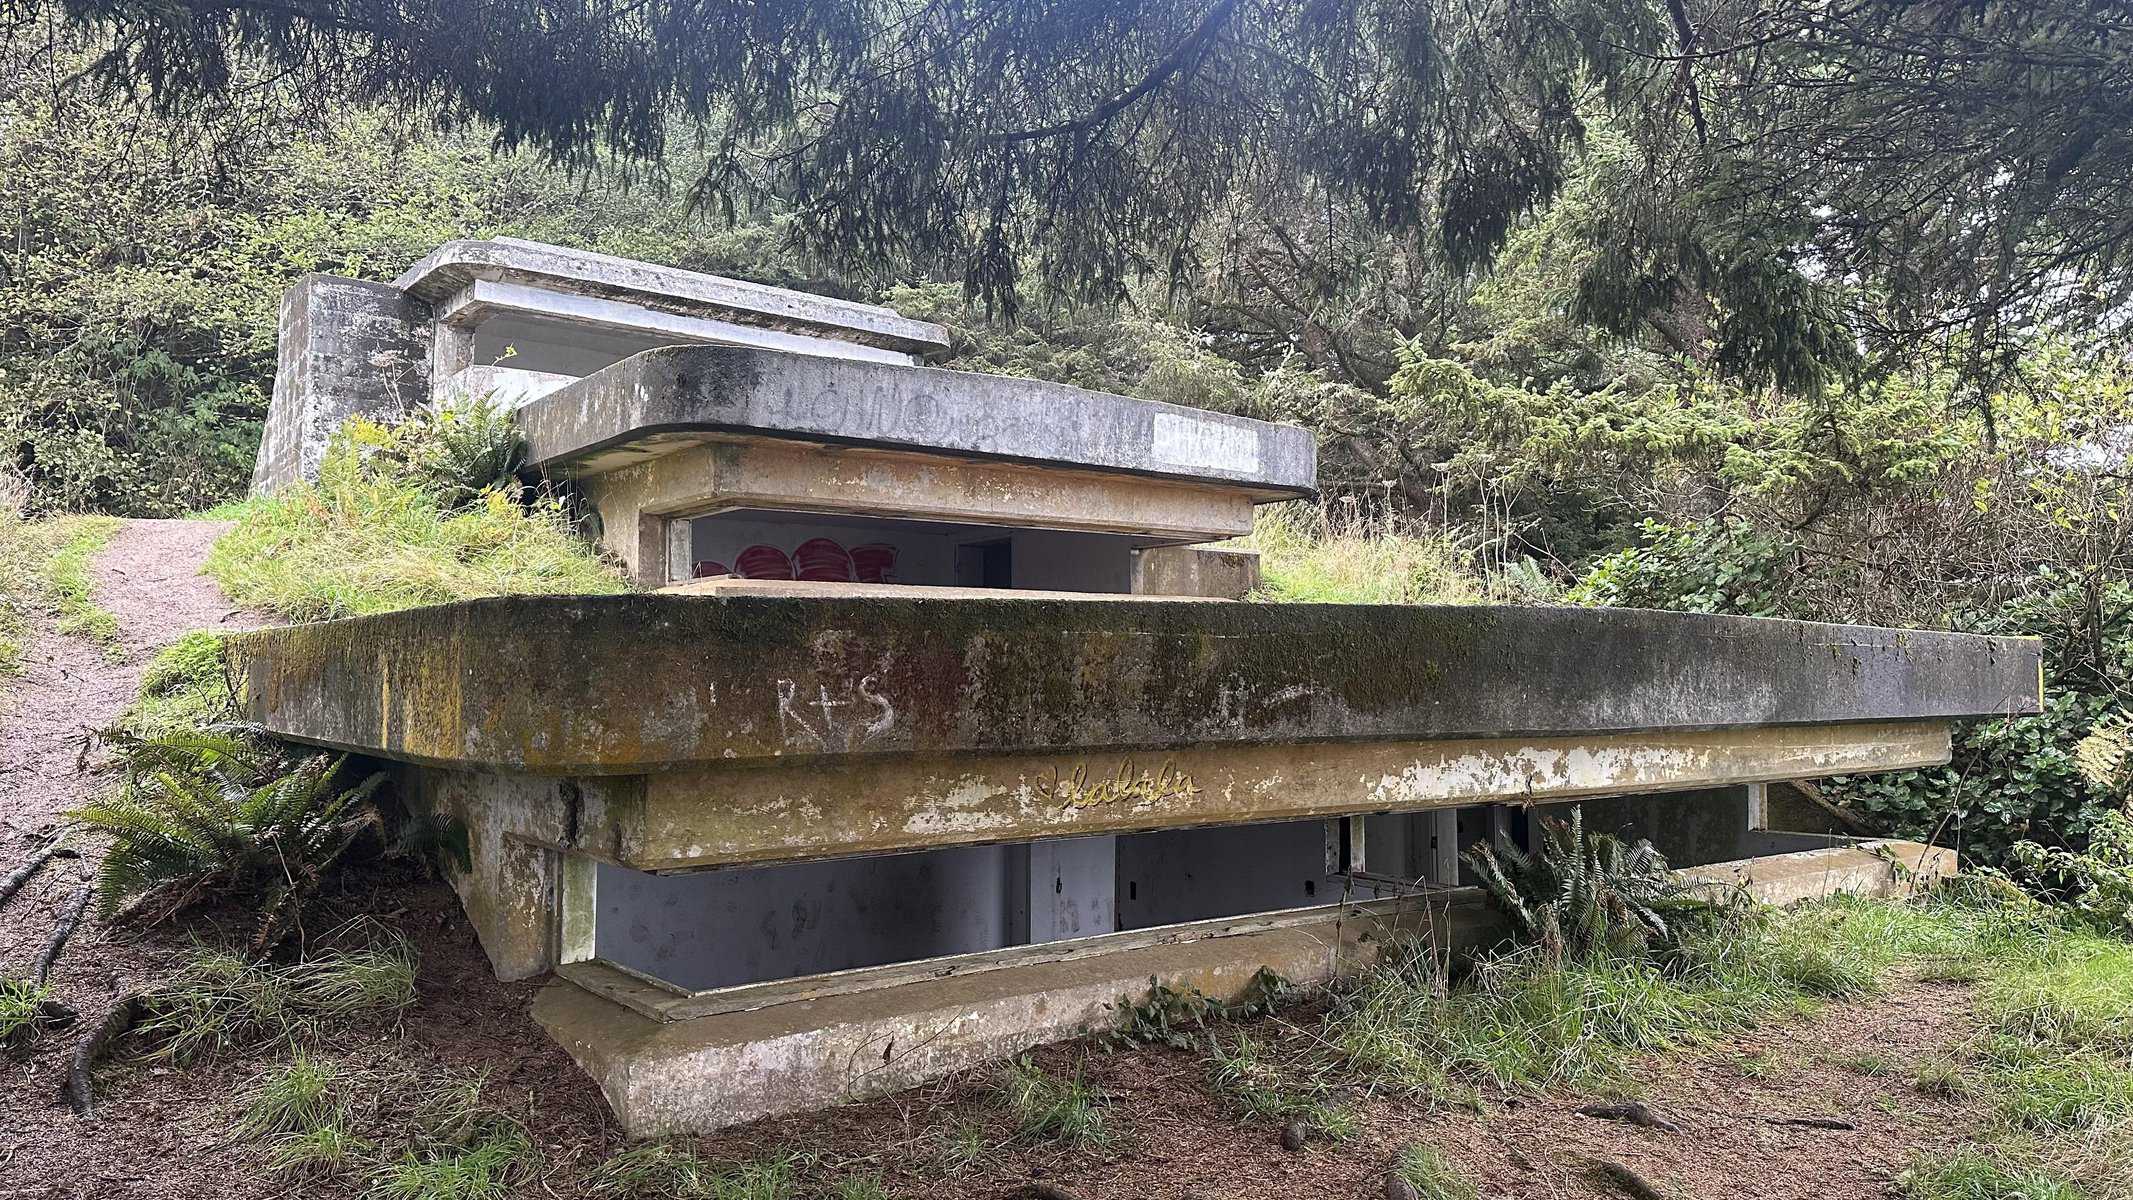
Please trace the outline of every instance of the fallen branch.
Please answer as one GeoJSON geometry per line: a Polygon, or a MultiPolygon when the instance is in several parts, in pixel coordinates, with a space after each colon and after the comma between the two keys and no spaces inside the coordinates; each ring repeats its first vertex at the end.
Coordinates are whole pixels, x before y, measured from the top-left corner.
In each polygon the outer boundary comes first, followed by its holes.
{"type": "Polygon", "coordinates": [[[116,1040],[131,1029],[140,1016],[143,1002],[140,992],[126,993],[116,1000],[96,1027],[76,1044],[61,1091],[62,1098],[67,1101],[77,1117],[84,1120],[94,1119],[95,1111],[92,1071],[94,1064],[116,1040]]]}
{"type": "Polygon", "coordinates": [[[79,858],[78,852],[64,846],[65,836],[61,834],[32,854],[29,860],[0,880],[0,905],[4,905],[47,861],[56,856],[79,858]]]}
{"type": "Polygon", "coordinates": [[[1762,1116],[1758,1120],[1775,1125],[1804,1127],[1831,1130],[1854,1130],[1858,1127],[1853,1122],[1837,1118],[1815,1117],[1794,1117],[1762,1116]]]}
{"type": "Polygon", "coordinates": [[[1680,1132],[1681,1126],[1655,1113],[1639,1100],[1616,1103],[1587,1105],[1576,1109],[1577,1114],[1603,1119],[1622,1121],[1645,1128],[1652,1128],[1667,1132],[1680,1132]]]}
{"type": "Polygon", "coordinates": [[[1674,1200],[1671,1196],[1622,1163],[1596,1158],[1587,1160],[1587,1169],[1594,1176],[1638,1200],[1674,1200]]]}
{"type": "Polygon", "coordinates": [[[41,988],[46,982],[51,968],[82,918],[94,893],[94,884],[85,882],[75,894],[70,904],[57,923],[43,952],[35,962],[31,978],[41,988]]]}

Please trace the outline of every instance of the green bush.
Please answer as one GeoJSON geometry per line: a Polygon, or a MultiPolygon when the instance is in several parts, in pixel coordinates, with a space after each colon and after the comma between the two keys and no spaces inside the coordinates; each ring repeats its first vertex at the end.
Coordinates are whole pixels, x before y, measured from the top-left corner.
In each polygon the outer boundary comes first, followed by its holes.
{"type": "MultiPolygon", "coordinates": [[[[2089,579],[2049,565],[2032,572],[1996,604],[1951,613],[1947,625],[1969,633],[2039,637],[2043,645],[2044,711],[2034,715],[1967,722],[1955,731],[1952,761],[1949,766],[1833,779],[1823,785],[1824,794],[1893,834],[1954,845],[1972,862],[2004,865],[2019,840],[2078,852],[2096,824],[2123,793],[2089,776],[2077,751],[2099,728],[2108,729],[2128,712],[2122,681],[2133,678],[2133,582],[2089,579]]],[[[1831,619],[1794,590],[1800,578],[1793,565],[1797,551],[1780,537],[1738,525],[1667,526],[1647,521],[1644,545],[1602,559],[1570,593],[1575,602],[1745,615],[1831,619]]]]}
{"type": "Polygon", "coordinates": [[[2015,597],[1990,610],[1957,614],[1954,626],[1970,632],[2042,638],[2044,710],[2036,715],[1969,722],[1957,729],[1949,766],[1830,780],[1823,792],[1895,833],[1955,846],[1971,861],[1990,865],[2007,864],[2018,841],[2077,851],[2086,846],[2096,825],[2121,799],[2086,776],[2075,750],[2099,725],[2124,712],[2123,680],[2133,679],[2133,583],[2105,583],[2095,604],[2084,581],[2049,567],[2037,573],[2015,597]]]}

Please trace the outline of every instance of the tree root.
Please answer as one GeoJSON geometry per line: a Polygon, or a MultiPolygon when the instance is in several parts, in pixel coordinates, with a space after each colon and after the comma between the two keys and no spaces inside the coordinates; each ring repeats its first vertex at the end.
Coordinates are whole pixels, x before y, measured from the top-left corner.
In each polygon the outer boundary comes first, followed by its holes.
{"type": "Polygon", "coordinates": [[[47,861],[54,857],[79,858],[78,852],[65,846],[63,833],[34,852],[26,862],[0,880],[0,905],[4,905],[47,861]]]}
{"type": "Polygon", "coordinates": [[[76,893],[56,925],[44,950],[34,964],[31,977],[34,984],[41,987],[46,983],[51,968],[82,918],[94,893],[94,884],[85,882],[76,893]]]}
{"type": "Polygon", "coordinates": [[[62,1098],[67,1101],[77,1117],[84,1120],[93,1119],[96,1113],[92,1073],[94,1064],[109,1048],[112,1043],[129,1031],[140,1017],[143,1004],[141,992],[131,992],[116,1000],[99,1023],[75,1047],[61,1091],[62,1098]]]}
{"type": "Polygon", "coordinates": [[[1586,1105],[1575,1110],[1581,1115],[1604,1119],[1622,1121],[1642,1127],[1656,1129],[1666,1132],[1680,1132],[1681,1127],[1673,1121],[1659,1115],[1639,1100],[1615,1103],[1586,1105]]]}
{"type": "Polygon", "coordinates": [[[1853,1122],[1839,1118],[1817,1117],[1797,1117],[1763,1116],[1758,1118],[1765,1123],[1784,1126],[1792,1126],[1841,1131],[1855,1130],[1857,1126],[1853,1122]]]}

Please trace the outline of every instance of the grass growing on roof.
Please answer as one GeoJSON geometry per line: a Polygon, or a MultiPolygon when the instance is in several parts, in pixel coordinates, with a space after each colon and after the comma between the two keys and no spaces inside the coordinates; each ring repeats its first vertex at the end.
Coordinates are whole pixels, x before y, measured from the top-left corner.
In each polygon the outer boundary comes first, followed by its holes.
{"type": "Polygon", "coordinates": [[[615,593],[626,589],[621,577],[575,532],[560,502],[507,485],[469,491],[460,483],[440,483],[435,469],[414,470],[402,459],[422,457],[411,450],[393,455],[367,454],[363,440],[343,437],[329,450],[316,483],[301,483],[230,506],[220,512],[238,524],[213,547],[205,568],[234,600],[296,620],[317,620],[504,594],[615,593]]]}

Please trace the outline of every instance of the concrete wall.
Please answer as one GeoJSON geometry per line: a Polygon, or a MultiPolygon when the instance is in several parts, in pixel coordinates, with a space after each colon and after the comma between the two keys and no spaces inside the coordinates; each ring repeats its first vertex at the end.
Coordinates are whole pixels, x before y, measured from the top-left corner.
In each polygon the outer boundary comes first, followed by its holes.
{"type": "Polygon", "coordinates": [[[1118,882],[1119,929],[1132,929],[1338,902],[1344,881],[1326,874],[1325,821],[1296,821],[1290,822],[1143,833],[1118,838],[1118,882]]]}
{"type": "Polygon", "coordinates": [[[1018,943],[1026,898],[1013,891],[1015,848],[994,846],[660,877],[604,864],[597,867],[597,956],[693,990],[985,950],[1018,943]]]}
{"type": "Polygon", "coordinates": [[[351,415],[399,412],[428,400],[431,319],[428,306],[390,286],[326,275],[307,274],[284,293],[279,315],[276,377],[252,484],[254,493],[268,492],[316,474],[331,434],[351,415]]]}
{"type": "Polygon", "coordinates": [[[1162,546],[1137,550],[1133,557],[1131,592],[1144,595],[1194,596],[1222,599],[1242,600],[1258,587],[1261,580],[1260,556],[1254,551],[1210,549],[1196,546],[1162,546]]]}
{"type": "Polygon", "coordinates": [[[1013,556],[1013,586],[1019,589],[1121,593],[1131,591],[1132,540],[1123,536],[1022,528],[1008,534],[1013,556]]]}
{"type": "MultiPolygon", "coordinates": [[[[1760,815],[1754,810],[1762,785],[1744,785],[1735,787],[1628,796],[1596,797],[1581,802],[1587,830],[1611,833],[1628,841],[1647,839],[1675,866],[1688,866],[1735,860],[1765,852],[1757,835],[1760,815]]],[[[1566,808],[1547,810],[1557,817],[1567,816],[1566,808]]]]}

